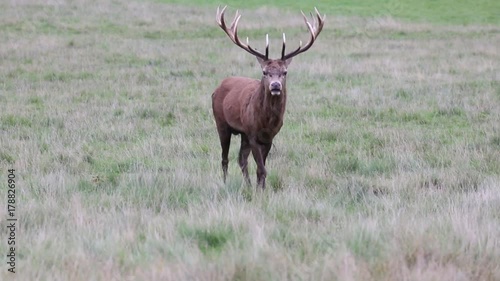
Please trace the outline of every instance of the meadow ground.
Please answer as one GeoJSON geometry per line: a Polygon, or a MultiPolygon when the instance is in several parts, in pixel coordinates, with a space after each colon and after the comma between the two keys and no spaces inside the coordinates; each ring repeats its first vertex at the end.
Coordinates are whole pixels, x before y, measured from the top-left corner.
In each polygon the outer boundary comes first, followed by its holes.
{"type": "MultiPolygon", "coordinates": [[[[319,1],[318,8],[328,14],[325,29],[311,50],[293,60],[288,75],[289,98],[284,127],[275,139],[268,163],[268,188],[263,192],[244,187],[236,160],[240,137],[233,137],[228,184],[221,183],[220,148],[211,111],[211,92],[223,78],[232,74],[259,78],[260,70],[255,59],[234,45],[215,24],[215,5],[172,4],[159,1],[45,1],[26,0],[0,2],[0,224],[1,280],[12,280],[7,268],[7,169],[15,169],[18,228],[16,234],[16,280],[500,280],[500,24],[494,16],[494,0],[454,8],[461,13],[443,12],[427,7],[428,13],[413,14],[403,7],[385,15],[360,6],[359,10],[319,1]]],[[[260,47],[269,31],[272,53],[278,54],[282,30],[292,46],[308,39],[300,14],[298,4],[286,10],[252,1],[241,10],[240,33],[260,47]]],[[[255,166],[251,158],[250,170],[255,185],[255,166]]],[[[233,3],[227,16],[235,11],[233,3]]]]}

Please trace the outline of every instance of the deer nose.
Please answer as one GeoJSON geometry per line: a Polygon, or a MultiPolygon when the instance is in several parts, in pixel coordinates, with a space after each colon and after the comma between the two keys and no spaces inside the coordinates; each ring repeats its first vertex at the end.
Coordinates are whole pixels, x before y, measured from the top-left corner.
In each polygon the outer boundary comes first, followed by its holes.
{"type": "Polygon", "coordinates": [[[272,82],[270,86],[271,86],[271,91],[276,90],[281,90],[281,83],[279,82],[272,82]]]}

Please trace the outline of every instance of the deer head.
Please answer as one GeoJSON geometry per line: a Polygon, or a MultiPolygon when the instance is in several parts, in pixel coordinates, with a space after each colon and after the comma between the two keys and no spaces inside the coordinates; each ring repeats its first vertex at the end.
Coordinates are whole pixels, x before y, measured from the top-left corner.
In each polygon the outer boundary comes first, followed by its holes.
{"type": "Polygon", "coordinates": [[[248,36],[246,40],[246,44],[242,43],[238,37],[237,31],[238,23],[242,15],[237,11],[233,20],[229,28],[226,25],[224,18],[224,14],[227,7],[226,5],[222,10],[217,9],[216,20],[218,24],[233,42],[235,44],[256,57],[262,69],[262,77],[261,81],[267,93],[269,93],[273,96],[279,96],[286,88],[286,77],[288,65],[291,63],[293,57],[308,50],[313,44],[317,38],[323,27],[325,16],[322,17],[316,8],[315,9],[316,16],[310,15],[313,19],[313,24],[311,24],[303,12],[301,12],[310,34],[310,38],[306,45],[302,47],[302,41],[300,41],[298,49],[286,54],[285,50],[286,46],[286,37],[284,32],[283,35],[283,41],[281,55],[281,59],[269,59],[269,37],[266,33],[266,42],[265,55],[250,46],[248,36]]]}

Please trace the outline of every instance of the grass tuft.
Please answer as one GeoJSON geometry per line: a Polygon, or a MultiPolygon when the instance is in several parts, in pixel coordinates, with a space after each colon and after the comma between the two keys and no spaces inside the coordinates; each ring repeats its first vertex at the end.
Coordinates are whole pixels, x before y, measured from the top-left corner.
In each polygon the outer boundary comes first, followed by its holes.
{"type": "Polygon", "coordinates": [[[217,255],[221,253],[227,243],[235,239],[235,233],[234,229],[230,226],[222,224],[216,224],[208,228],[202,227],[190,227],[186,225],[182,225],[178,226],[178,231],[180,235],[186,239],[191,240],[196,243],[199,249],[203,254],[208,255],[217,255]]]}

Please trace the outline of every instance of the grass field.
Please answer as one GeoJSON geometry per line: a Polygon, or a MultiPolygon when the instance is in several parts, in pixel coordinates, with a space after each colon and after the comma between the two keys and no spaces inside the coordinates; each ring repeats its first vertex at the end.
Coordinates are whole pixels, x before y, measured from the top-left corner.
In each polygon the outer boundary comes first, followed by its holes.
{"type": "MultiPolygon", "coordinates": [[[[211,93],[225,76],[239,75],[259,78],[261,72],[255,59],[231,43],[215,22],[216,2],[208,4],[155,1],[21,1],[0,1],[0,231],[1,280],[13,280],[7,268],[7,169],[15,169],[18,225],[16,240],[16,280],[500,280],[500,25],[496,0],[474,3],[443,1],[402,1],[399,7],[384,9],[396,1],[386,1],[382,9],[370,1],[318,2],[318,9],[327,14],[326,26],[315,45],[290,65],[288,79],[288,102],[284,126],[276,138],[268,160],[268,187],[264,192],[245,187],[236,161],[240,137],[232,137],[228,184],[222,184],[220,148],[211,110],[211,93]]],[[[263,46],[265,33],[270,33],[272,54],[279,54],[281,32],[285,31],[290,46],[308,38],[299,10],[311,11],[313,7],[284,0],[263,6],[261,1],[250,1],[241,8],[240,36],[248,36],[257,47],[263,46]]],[[[255,164],[250,157],[250,172],[255,185],[255,164]]],[[[228,16],[240,7],[232,0],[228,16]]]]}

